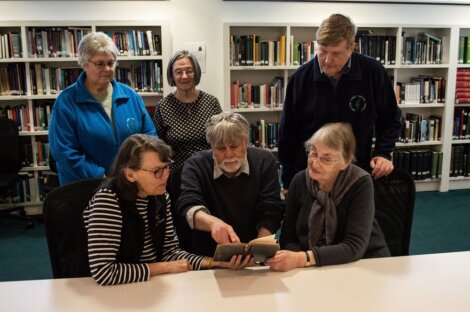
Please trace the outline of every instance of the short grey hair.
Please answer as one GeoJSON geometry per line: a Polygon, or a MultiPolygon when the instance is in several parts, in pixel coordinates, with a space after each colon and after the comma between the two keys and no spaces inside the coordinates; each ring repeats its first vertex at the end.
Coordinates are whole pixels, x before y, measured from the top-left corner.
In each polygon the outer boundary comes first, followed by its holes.
{"type": "Polygon", "coordinates": [[[80,42],[78,48],[78,63],[81,67],[85,66],[94,55],[103,53],[105,54],[112,55],[115,61],[116,61],[118,53],[117,47],[113,41],[109,36],[102,32],[93,32],[84,36],[80,42]]]}
{"type": "Polygon", "coordinates": [[[356,144],[356,140],[351,126],[347,123],[328,123],[315,132],[310,139],[305,142],[305,147],[308,151],[314,143],[319,142],[325,145],[329,148],[340,152],[342,157],[345,162],[353,162],[355,159],[356,144]]]}
{"type": "Polygon", "coordinates": [[[249,123],[241,114],[230,112],[223,112],[213,116],[208,119],[205,125],[206,129],[206,138],[208,143],[212,146],[218,146],[227,144],[232,145],[237,145],[244,140],[248,140],[249,130],[249,123]]]}
{"type": "Polygon", "coordinates": [[[174,53],[174,54],[170,60],[167,69],[167,80],[169,85],[172,86],[176,86],[175,80],[173,74],[173,66],[176,61],[184,58],[188,58],[191,62],[194,69],[194,81],[195,85],[198,85],[200,81],[201,77],[201,69],[197,59],[193,54],[186,50],[182,50],[174,53]]]}

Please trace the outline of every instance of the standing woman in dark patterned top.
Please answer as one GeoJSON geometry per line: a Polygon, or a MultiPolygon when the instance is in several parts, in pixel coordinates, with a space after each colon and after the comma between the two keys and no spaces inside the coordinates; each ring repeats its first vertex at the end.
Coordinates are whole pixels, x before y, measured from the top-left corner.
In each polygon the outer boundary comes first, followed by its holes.
{"type": "Polygon", "coordinates": [[[170,86],[176,86],[176,90],[164,98],[158,103],[153,119],[158,132],[158,136],[171,146],[174,152],[174,168],[178,168],[195,152],[210,148],[205,137],[205,122],[212,116],[222,112],[221,107],[217,98],[207,93],[196,88],[200,81],[201,77],[201,69],[196,57],[186,50],[175,52],[169,63],[167,70],[167,79],[170,86]]]}

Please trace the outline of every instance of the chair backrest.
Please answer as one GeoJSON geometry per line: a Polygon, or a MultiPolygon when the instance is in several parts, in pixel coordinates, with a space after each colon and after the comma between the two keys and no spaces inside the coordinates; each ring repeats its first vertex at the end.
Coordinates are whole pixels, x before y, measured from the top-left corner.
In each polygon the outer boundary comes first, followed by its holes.
{"type": "Polygon", "coordinates": [[[0,173],[4,174],[11,173],[16,173],[20,170],[21,166],[20,149],[20,144],[18,127],[17,123],[13,120],[5,118],[0,118],[0,146],[3,148],[0,154],[0,173]]]}
{"type": "Polygon", "coordinates": [[[401,170],[396,169],[389,175],[374,181],[375,200],[376,212],[376,218],[381,227],[383,232],[392,256],[400,256],[409,254],[409,247],[415,198],[415,184],[410,174],[401,170]]]}
{"type": "Polygon", "coordinates": [[[76,253],[76,249],[81,247],[76,245],[84,242],[79,241],[83,231],[82,214],[90,199],[101,182],[101,178],[97,178],[78,181],[52,190],[46,197],[43,206],[43,215],[48,246],[50,259],[54,278],[63,278],[74,277],[71,272],[70,260],[76,253]]]}

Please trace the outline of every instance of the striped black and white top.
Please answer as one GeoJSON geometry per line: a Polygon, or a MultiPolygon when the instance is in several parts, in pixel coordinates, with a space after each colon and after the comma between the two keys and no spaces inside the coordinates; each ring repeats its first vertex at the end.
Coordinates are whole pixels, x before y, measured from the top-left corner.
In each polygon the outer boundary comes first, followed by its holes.
{"type": "MultiPolygon", "coordinates": [[[[125,263],[117,263],[116,258],[120,245],[121,240],[122,218],[121,210],[119,206],[117,194],[109,189],[101,189],[93,196],[84,212],[84,219],[88,237],[88,251],[91,274],[99,285],[111,285],[129,283],[150,280],[150,270],[147,263],[156,262],[156,248],[150,234],[148,218],[146,214],[148,199],[137,199],[136,206],[145,224],[145,234],[144,247],[140,259],[140,263],[135,264],[125,263]]],[[[192,266],[193,270],[199,270],[204,257],[191,254],[180,249],[177,237],[175,233],[169,205],[170,201],[168,194],[166,194],[168,206],[166,208],[166,226],[163,246],[162,261],[172,261],[186,258],[192,266]]]]}

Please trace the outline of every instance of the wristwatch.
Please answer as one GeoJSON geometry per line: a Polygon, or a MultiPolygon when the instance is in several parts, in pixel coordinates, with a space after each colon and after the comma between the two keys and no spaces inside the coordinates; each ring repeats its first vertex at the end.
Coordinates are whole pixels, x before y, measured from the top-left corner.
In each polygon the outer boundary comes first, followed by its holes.
{"type": "Polygon", "coordinates": [[[309,267],[311,264],[310,260],[310,256],[308,252],[309,251],[304,251],[306,255],[306,260],[305,267],[309,267]]]}

